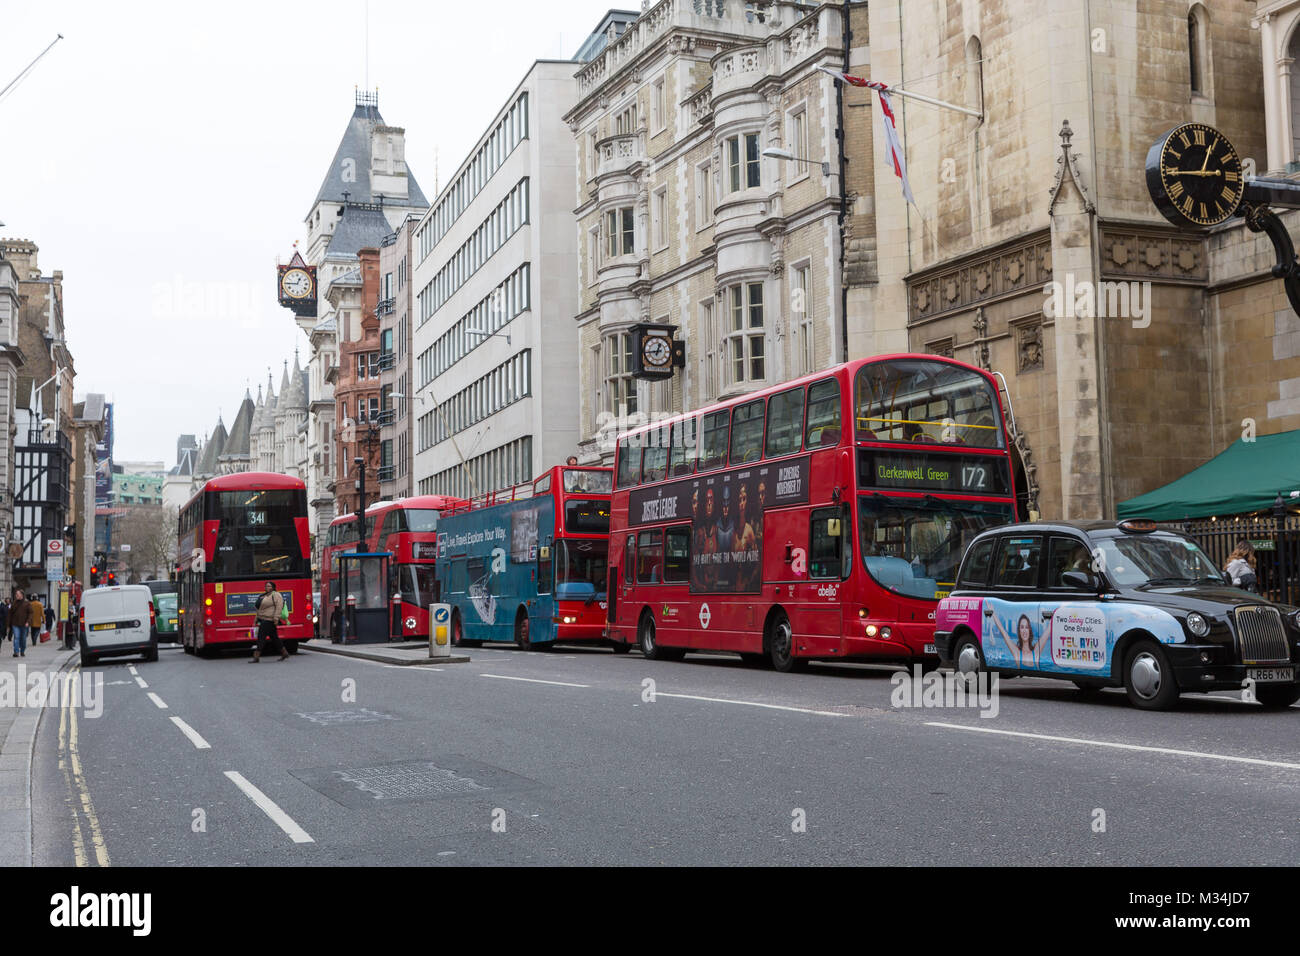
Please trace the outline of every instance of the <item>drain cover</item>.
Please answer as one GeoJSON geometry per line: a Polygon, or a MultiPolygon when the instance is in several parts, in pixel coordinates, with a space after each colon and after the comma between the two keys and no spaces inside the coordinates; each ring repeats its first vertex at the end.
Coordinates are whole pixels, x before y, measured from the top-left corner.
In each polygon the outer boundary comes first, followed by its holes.
{"type": "Polygon", "coordinates": [[[470,778],[460,776],[453,771],[433,764],[416,762],[334,772],[339,779],[378,800],[386,800],[452,796],[488,790],[470,778]]]}
{"type": "Polygon", "coordinates": [[[317,791],[345,806],[362,809],[407,802],[457,798],[494,792],[518,790],[538,786],[534,781],[502,769],[457,755],[444,755],[435,757],[354,768],[314,768],[290,771],[294,776],[317,791]]]}
{"type": "Polygon", "coordinates": [[[397,720],[398,718],[392,715],[363,708],[349,710],[314,712],[310,713],[296,712],[297,716],[319,725],[336,725],[372,722],[386,720],[397,720]]]}

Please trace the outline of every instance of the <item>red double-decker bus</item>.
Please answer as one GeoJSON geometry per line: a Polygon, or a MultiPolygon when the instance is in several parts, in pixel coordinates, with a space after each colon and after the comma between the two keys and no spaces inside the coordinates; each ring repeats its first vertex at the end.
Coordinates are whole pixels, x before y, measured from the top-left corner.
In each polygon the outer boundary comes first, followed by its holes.
{"type": "Polygon", "coordinates": [[[181,640],[186,652],[205,656],[211,651],[225,647],[251,647],[255,640],[255,602],[268,581],[274,581],[289,613],[288,623],[279,625],[279,634],[291,654],[297,651],[298,641],[312,639],[312,589],[306,489],[303,480],[280,474],[254,472],[211,478],[181,510],[178,523],[178,582],[181,640]]]}
{"type": "MultiPolygon", "coordinates": [[[[465,504],[463,499],[433,495],[423,495],[372,504],[366,510],[366,540],[363,551],[392,553],[389,564],[390,634],[391,639],[423,640],[429,636],[428,607],[439,600],[436,575],[437,529],[440,515],[449,507],[465,504]]],[[[338,517],[330,524],[322,554],[320,581],[322,613],[321,634],[337,640],[341,624],[339,601],[339,578],[336,557],[338,553],[359,550],[359,523],[354,513],[338,517]]]]}
{"type": "Polygon", "coordinates": [[[559,643],[604,642],[609,521],[612,469],[599,467],[554,466],[530,483],[488,493],[445,513],[439,529],[439,579],[443,601],[452,605],[453,643],[474,647],[484,642],[515,642],[521,649],[544,649],[559,643]]]}
{"type": "Polygon", "coordinates": [[[932,644],[936,603],[951,587],[966,544],[979,530],[1013,520],[1016,500],[1002,407],[995,379],[980,369],[934,355],[894,355],[855,361],[631,432],[619,439],[611,517],[608,628],[612,640],[639,645],[646,657],[678,659],[688,650],[725,650],[788,672],[812,660],[938,661],[932,644]]]}

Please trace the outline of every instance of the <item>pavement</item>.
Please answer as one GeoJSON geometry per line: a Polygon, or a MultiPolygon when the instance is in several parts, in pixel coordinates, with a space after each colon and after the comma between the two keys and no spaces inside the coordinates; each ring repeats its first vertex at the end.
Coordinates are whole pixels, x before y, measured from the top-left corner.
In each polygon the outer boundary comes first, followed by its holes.
{"type": "Polygon", "coordinates": [[[453,654],[445,657],[430,657],[428,641],[382,644],[335,644],[328,641],[314,640],[299,645],[300,649],[370,661],[401,666],[439,665],[453,663],[467,663],[471,660],[470,656],[453,654]]]}
{"type": "Polygon", "coordinates": [[[654,662],[595,648],[532,653],[502,645],[472,650],[474,667],[410,666],[328,653],[300,653],[286,662],[250,668],[245,654],[203,660],[165,646],[157,663],[105,662],[102,716],[79,721],[68,711],[71,770],[62,769],[59,720],[41,722],[32,768],[33,862],[39,865],[244,865],[727,864],[1294,865],[1300,858],[1295,812],[1300,793],[1295,737],[1300,708],[1271,713],[1231,695],[1192,696],[1167,714],[1137,711],[1116,690],[1085,698],[1070,685],[1035,678],[1002,681],[996,712],[903,701],[891,670],[836,663],[790,675],[748,666],[731,655],[689,655],[684,662],[654,662]]]}
{"type": "Polygon", "coordinates": [[[32,862],[32,801],[31,772],[34,746],[41,717],[47,708],[23,706],[27,679],[34,673],[57,673],[76,658],[76,651],[63,650],[61,643],[53,636],[49,642],[29,647],[24,658],[13,657],[11,640],[0,644],[0,686],[11,681],[16,693],[12,702],[0,691],[0,776],[0,867],[30,866],[32,862]]]}

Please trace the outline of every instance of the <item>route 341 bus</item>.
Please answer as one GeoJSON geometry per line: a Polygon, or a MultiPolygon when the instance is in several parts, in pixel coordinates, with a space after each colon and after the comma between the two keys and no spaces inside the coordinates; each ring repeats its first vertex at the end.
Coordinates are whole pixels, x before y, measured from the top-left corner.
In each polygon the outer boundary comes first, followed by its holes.
{"type": "Polygon", "coordinates": [[[254,644],[255,602],[263,592],[265,582],[273,579],[284,600],[290,618],[277,629],[289,652],[296,653],[299,641],[313,637],[309,534],[305,482],[283,474],[254,472],[234,474],[209,480],[179,512],[178,577],[181,641],[186,652],[204,655],[220,647],[250,647],[254,644]]]}
{"type": "Polygon", "coordinates": [[[788,672],[816,659],[937,663],[933,639],[936,603],[951,589],[966,544],[984,528],[1013,521],[1016,500],[1001,402],[994,377],[979,369],[934,355],[898,355],[859,360],[633,431],[619,439],[611,514],[608,627],[611,640],[639,647],[651,659],[679,659],[688,650],[725,650],[788,672]]]}
{"type": "Polygon", "coordinates": [[[468,507],[445,513],[439,525],[437,574],[443,601],[451,605],[453,643],[473,647],[485,642],[514,642],[522,649],[544,649],[558,642],[604,642],[611,469],[556,466],[530,483],[474,499],[468,507]]]}

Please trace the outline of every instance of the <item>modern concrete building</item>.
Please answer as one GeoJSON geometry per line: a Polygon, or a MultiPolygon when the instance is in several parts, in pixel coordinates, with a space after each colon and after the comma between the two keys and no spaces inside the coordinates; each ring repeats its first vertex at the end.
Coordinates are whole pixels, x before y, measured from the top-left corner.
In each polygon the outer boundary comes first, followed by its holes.
{"type": "Polygon", "coordinates": [[[562,114],[577,93],[572,61],[534,62],[435,200],[415,232],[415,485],[418,492],[467,496],[531,479],[537,471],[574,453],[577,440],[578,379],[574,374],[577,250],[572,218],[575,151],[562,114]]]}

